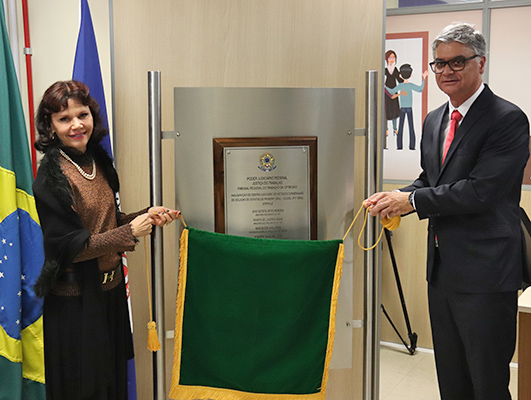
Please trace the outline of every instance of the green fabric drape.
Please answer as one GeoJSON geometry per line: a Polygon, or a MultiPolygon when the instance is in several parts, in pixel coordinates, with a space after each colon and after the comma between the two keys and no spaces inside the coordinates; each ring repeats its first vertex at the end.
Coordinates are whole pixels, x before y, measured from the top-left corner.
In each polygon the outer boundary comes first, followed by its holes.
{"type": "Polygon", "coordinates": [[[342,240],[318,241],[305,241],[258,239],[219,234],[186,228],[181,239],[181,261],[177,310],[174,369],[171,398],[184,399],[241,399],[312,398],[323,398],[333,342],[334,322],[343,250],[342,240]]]}

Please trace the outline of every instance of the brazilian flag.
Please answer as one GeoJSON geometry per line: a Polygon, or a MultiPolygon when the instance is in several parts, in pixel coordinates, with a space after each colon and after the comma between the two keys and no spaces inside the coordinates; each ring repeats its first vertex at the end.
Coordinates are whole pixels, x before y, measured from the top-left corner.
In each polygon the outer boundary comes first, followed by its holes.
{"type": "Polygon", "coordinates": [[[324,400],[333,345],[338,293],[344,252],[342,240],[315,241],[259,239],[207,232],[187,227],[181,235],[179,276],[173,373],[170,398],[182,400],[201,399],[228,400],[324,400]]]}
{"type": "Polygon", "coordinates": [[[42,315],[42,300],[36,297],[32,288],[40,272],[44,259],[42,236],[31,187],[33,180],[29,147],[21,100],[5,23],[5,14],[2,1],[0,4],[0,199],[0,400],[35,399],[45,399],[44,376],[44,361],[42,315]]]}

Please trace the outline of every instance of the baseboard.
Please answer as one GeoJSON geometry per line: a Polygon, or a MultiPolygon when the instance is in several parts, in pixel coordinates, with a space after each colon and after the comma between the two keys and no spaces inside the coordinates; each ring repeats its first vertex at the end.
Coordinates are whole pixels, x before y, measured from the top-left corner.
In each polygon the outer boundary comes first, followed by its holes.
{"type": "MultiPolygon", "coordinates": [[[[405,346],[401,344],[391,342],[381,341],[380,344],[381,346],[396,349],[405,349],[405,346]]],[[[417,346],[416,351],[423,353],[434,354],[434,353],[433,349],[418,347],[417,346]]],[[[510,368],[513,368],[518,369],[518,363],[516,362],[511,362],[510,364],[510,368]]]]}

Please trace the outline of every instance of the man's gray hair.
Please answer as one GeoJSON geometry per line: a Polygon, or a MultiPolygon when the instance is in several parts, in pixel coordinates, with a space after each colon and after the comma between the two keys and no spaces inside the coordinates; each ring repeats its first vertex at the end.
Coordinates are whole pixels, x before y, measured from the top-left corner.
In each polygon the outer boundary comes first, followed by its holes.
{"type": "Polygon", "coordinates": [[[466,23],[457,23],[445,27],[434,40],[432,46],[433,55],[435,59],[436,50],[441,43],[445,43],[458,42],[472,49],[478,56],[486,56],[486,42],[484,36],[470,24],[466,23]]]}

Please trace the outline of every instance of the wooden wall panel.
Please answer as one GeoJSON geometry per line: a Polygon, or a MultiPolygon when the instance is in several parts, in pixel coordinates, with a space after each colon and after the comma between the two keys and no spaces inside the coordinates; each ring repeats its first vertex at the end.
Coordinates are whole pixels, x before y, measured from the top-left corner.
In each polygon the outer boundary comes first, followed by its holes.
{"type": "MultiPolygon", "coordinates": [[[[135,210],[146,206],[149,200],[147,74],[148,70],[160,70],[162,74],[162,130],[173,130],[173,87],[355,87],[358,91],[356,109],[356,128],[365,127],[364,116],[365,71],[372,69],[381,71],[383,34],[383,3],[358,0],[194,0],[163,0],[155,2],[136,2],[113,0],[114,32],[117,164],[121,179],[121,195],[124,210],[135,210]]],[[[129,256],[132,292],[139,398],[151,398],[151,356],[145,348],[148,315],[142,245],[129,256]]],[[[354,337],[355,369],[331,371],[328,398],[341,400],[362,398],[362,330],[356,330],[354,337]]],[[[166,330],[174,329],[176,272],[174,252],[176,237],[173,231],[165,231],[166,330]]],[[[173,167],[173,143],[163,147],[164,204],[174,206],[173,167]]],[[[356,167],[355,200],[358,205],[363,200],[364,138],[356,138],[356,167]]],[[[363,255],[360,251],[355,258],[361,262],[355,272],[355,319],[363,318],[363,255]]],[[[168,385],[170,380],[173,342],[167,340],[168,385]]]]}

